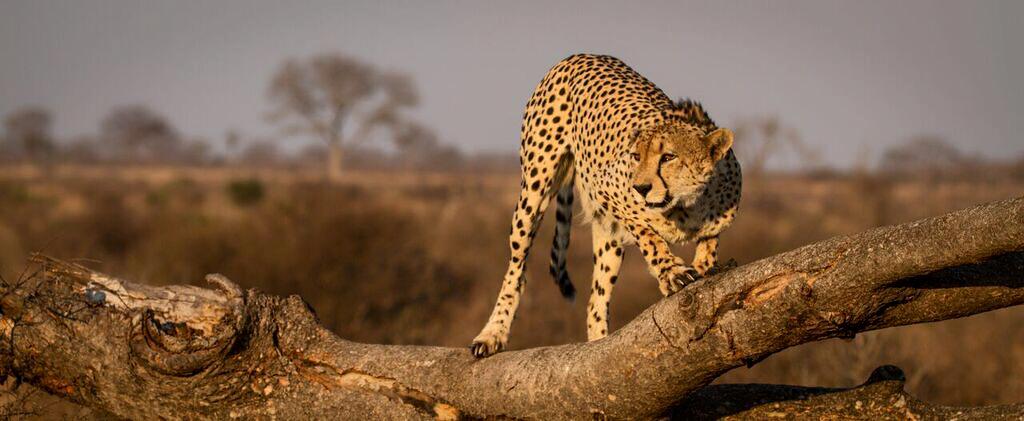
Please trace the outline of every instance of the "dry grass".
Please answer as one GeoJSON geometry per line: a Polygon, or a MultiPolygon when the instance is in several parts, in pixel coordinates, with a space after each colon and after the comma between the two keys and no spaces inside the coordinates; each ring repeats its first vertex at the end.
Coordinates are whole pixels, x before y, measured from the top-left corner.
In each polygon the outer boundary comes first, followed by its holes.
{"type": "MultiPolygon", "coordinates": [[[[349,174],[341,185],[324,185],[309,173],[236,169],[112,168],[64,167],[47,176],[30,168],[4,169],[0,178],[0,262],[4,276],[15,276],[29,251],[42,251],[59,257],[88,259],[92,267],[132,279],[161,283],[199,282],[205,273],[220,272],[246,286],[280,294],[300,294],[313,305],[323,322],[343,336],[357,341],[465,346],[486,320],[506,264],[508,223],[519,183],[515,174],[476,173],[444,174],[366,172],[349,174]],[[227,187],[233,180],[261,179],[264,195],[256,204],[233,203],[227,187]]],[[[910,390],[924,399],[950,404],[986,404],[1024,400],[1024,310],[1010,309],[960,320],[867,333],[851,341],[828,341],[797,347],[772,357],[750,369],[738,369],[726,375],[722,381],[786,383],[845,387],[862,381],[877,365],[893,363],[907,370],[910,390]]],[[[744,263],[821,239],[945,212],[982,202],[1021,195],[1020,182],[890,182],[875,176],[817,178],[779,175],[747,182],[742,210],[735,224],[723,237],[721,255],[744,263]]],[[[528,267],[529,284],[512,337],[513,349],[585,340],[584,298],[571,305],[562,300],[546,271],[552,217],[547,219],[528,267]]],[[[629,250],[613,303],[612,328],[619,327],[660,297],[635,250],[629,250]]],[[[575,227],[569,268],[578,286],[585,290],[590,271],[589,229],[575,227]]]]}

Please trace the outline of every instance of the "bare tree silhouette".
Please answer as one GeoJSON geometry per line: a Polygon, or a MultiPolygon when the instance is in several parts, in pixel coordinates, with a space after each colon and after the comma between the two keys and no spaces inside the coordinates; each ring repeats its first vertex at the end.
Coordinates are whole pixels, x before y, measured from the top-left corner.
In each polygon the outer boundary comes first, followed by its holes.
{"type": "Polygon", "coordinates": [[[248,144],[241,152],[239,158],[239,162],[244,164],[256,166],[266,166],[276,164],[280,159],[281,155],[277,144],[265,139],[255,139],[248,144]]]}
{"type": "Polygon", "coordinates": [[[182,145],[182,140],[176,129],[171,125],[165,117],[143,105],[128,105],[114,108],[101,123],[101,138],[104,146],[111,155],[117,159],[136,161],[152,161],[161,160],[176,155],[182,145]]]}
{"type": "Polygon", "coordinates": [[[933,135],[920,135],[910,139],[904,144],[887,149],[882,155],[879,168],[884,174],[906,177],[912,176],[925,178],[934,181],[944,177],[957,177],[961,178],[969,176],[983,165],[982,159],[966,154],[944,138],[933,135]]]}
{"type": "Polygon", "coordinates": [[[5,132],[4,138],[8,152],[12,155],[22,155],[33,161],[42,161],[47,160],[52,156],[56,149],[51,132],[51,128],[53,119],[49,111],[39,107],[24,107],[13,112],[7,116],[4,122],[5,132]]]}
{"type": "Polygon", "coordinates": [[[394,140],[398,153],[398,161],[404,165],[419,168],[433,167],[438,168],[450,168],[459,164],[462,156],[456,148],[442,144],[433,130],[421,124],[409,122],[400,125],[396,131],[394,140]]]}
{"type": "Polygon", "coordinates": [[[744,119],[735,125],[736,147],[742,151],[738,155],[743,158],[744,174],[756,177],[762,175],[766,169],[768,161],[774,156],[789,152],[794,154],[805,167],[818,167],[821,162],[820,153],[806,143],[795,128],[784,124],[777,116],[744,119]]]}
{"type": "Polygon", "coordinates": [[[383,72],[356,59],[339,54],[322,54],[303,61],[289,60],[278,71],[271,81],[269,92],[275,109],[270,116],[271,121],[282,124],[286,135],[311,135],[323,141],[328,147],[327,175],[330,180],[339,180],[344,148],[364,142],[377,127],[395,127],[400,120],[399,111],[417,104],[418,96],[411,79],[403,74],[383,72]]]}

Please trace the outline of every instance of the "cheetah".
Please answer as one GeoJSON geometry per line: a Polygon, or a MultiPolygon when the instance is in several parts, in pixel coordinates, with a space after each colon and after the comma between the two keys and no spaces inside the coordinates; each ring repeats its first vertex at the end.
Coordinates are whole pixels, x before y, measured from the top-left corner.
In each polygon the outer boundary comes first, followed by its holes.
{"type": "Polygon", "coordinates": [[[699,103],[688,100],[674,102],[657,87],[617,58],[605,55],[576,54],[561,61],[546,73],[526,106],[521,132],[521,189],[512,220],[509,244],[511,257],[496,303],[485,327],[473,341],[470,350],[477,358],[492,355],[505,347],[525,283],[524,266],[541,219],[552,198],[557,200],[556,223],[550,270],[563,296],[572,301],[576,292],[566,270],[566,251],[569,243],[573,204],[577,188],[583,217],[592,223],[594,266],[587,318],[587,338],[591,341],[606,337],[608,330],[609,302],[627,245],[637,244],[663,295],[667,297],[707,273],[716,264],[719,233],[734,220],[740,198],[742,172],[732,149],[733,133],[727,128],[718,128],[699,103]],[[681,242],[696,242],[696,250],[692,266],[673,254],[668,245],[681,242]]]}

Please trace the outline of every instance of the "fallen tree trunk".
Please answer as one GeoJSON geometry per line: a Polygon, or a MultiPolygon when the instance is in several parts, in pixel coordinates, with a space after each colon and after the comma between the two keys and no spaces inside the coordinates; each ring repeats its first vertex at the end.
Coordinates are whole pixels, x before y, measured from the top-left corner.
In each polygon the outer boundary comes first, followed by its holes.
{"type": "MultiPolygon", "coordinates": [[[[931,406],[888,388],[822,389],[805,393],[781,386],[705,386],[729,369],[755,363],[771,354],[798,344],[881,328],[955,318],[1024,303],[1024,197],[980,206],[920,221],[827,240],[752,263],[697,282],[672,297],[661,300],[614,334],[600,341],[506,352],[478,361],[466,349],[362,344],[343,340],[319,325],[312,310],[297,296],[284,298],[241,289],[221,275],[207,277],[217,290],[186,286],[152,287],[106,276],[71,263],[42,257],[40,274],[4,287],[0,308],[0,369],[59,396],[127,418],[433,418],[505,417],[546,419],[724,415],[699,409],[701,401],[746,399],[727,414],[757,416],[759,410],[798,414],[830,399],[850,405],[817,408],[816,414],[867,415],[849,397],[874,397],[890,406],[900,402],[888,397],[903,396],[903,410],[926,415],[961,409],[931,406]]],[[[990,416],[1022,413],[1019,404],[972,409],[969,415],[990,416]]]]}

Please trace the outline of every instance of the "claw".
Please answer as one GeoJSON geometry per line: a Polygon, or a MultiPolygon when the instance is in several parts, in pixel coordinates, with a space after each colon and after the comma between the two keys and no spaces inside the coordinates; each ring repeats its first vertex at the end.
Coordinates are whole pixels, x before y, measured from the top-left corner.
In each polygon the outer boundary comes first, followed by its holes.
{"type": "Polygon", "coordinates": [[[504,342],[496,338],[489,338],[487,339],[476,339],[469,347],[473,356],[477,358],[485,358],[503,350],[505,345],[504,342]]]}
{"type": "Polygon", "coordinates": [[[679,266],[672,272],[676,272],[664,285],[665,288],[663,292],[666,297],[680,291],[687,285],[695,281],[701,277],[699,273],[694,268],[683,266],[679,266]]]}

